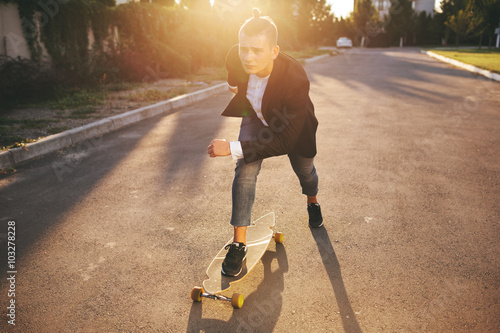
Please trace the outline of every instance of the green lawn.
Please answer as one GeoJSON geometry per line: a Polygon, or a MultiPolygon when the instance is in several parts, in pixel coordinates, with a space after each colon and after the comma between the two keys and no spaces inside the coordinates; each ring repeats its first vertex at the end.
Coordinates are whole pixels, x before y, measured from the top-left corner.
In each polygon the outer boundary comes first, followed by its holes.
{"type": "Polygon", "coordinates": [[[430,51],[443,56],[460,61],[464,63],[470,64],[483,69],[486,69],[493,72],[500,73],[500,49],[460,49],[438,50],[431,50],[430,51]]]}

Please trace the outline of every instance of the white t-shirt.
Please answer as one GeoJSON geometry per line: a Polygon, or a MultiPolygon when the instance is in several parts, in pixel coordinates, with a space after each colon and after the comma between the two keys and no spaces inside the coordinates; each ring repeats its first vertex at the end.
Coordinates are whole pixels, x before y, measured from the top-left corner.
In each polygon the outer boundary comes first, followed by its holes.
{"type": "MultiPolygon", "coordinates": [[[[267,86],[270,75],[266,77],[262,78],[258,77],[257,75],[251,74],[249,78],[247,92],[246,96],[252,106],[258,117],[262,122],[265,126],[269,126],[265,120],[262,113],[262,101],[265,90],[267,86]]],[[[233,159],[238,159],[243,158],[243,153],[240,141],[234,141],[230,143],[231,155],[233,159]]]]}

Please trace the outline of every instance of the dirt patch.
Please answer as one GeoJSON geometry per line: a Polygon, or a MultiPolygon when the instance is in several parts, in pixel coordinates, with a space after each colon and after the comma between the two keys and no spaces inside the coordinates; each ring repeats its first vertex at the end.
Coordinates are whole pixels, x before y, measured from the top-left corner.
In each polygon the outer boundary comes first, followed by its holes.
{"type": "Polygon", "coordinates": [[[199,90],[224,82],[220,73],[220,69],[206,69],[200,71],[197,75],[189,79],[164,79],[153,82],[147,82],[139,84],[129,84],[125,86],[103,86],[102,91],[79,92],[65,100],[50,102],[45,106],[26,107],[4,111],[0,118],[0,146],[3,151],[14,146],[21,146],[26,143],[36,141],[44,137],[81,126],[109,117],[199,90]]]}

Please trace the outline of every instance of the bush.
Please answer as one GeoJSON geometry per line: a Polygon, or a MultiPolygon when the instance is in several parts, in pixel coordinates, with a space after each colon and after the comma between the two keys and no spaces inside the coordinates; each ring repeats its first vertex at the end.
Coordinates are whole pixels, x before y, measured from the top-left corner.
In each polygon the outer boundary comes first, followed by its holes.
{"type": "Polygon", "coordinates": [[[53,97],[58,87],[63,80],[62,76],[54,70],[27,59],[4,57],[0,57],[0,109],[5,109],[10,108],[22,103],[23,104],[44,100],[53,97]]]}

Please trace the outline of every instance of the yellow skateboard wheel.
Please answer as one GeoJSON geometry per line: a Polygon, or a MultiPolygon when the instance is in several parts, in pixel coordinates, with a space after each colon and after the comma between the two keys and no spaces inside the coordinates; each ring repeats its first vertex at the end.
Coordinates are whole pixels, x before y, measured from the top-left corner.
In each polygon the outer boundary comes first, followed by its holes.
{"type": "Polygon", "coordinates": [[[236,293],[234,293],[231,300],[231,305],[232,303],[233,308],[238,309],[240,309],[243,305],[244,299],[243,295],[236,293]]]}
{"type": "Polygon", "coordinates": [[[274,236],[274,239],[276,243],[281,243],[279,244],[283,243],[284,238],[284,234],[280,232],[276,232],[274,236]]]}
{"type": "Polygon", "coordinates": [[[196,302],[201,302],[202,298],[202,296],[201,296],[204,291],[203,288],[199,287],[194,287],[191,292],[191,299],[196,302]]]}

